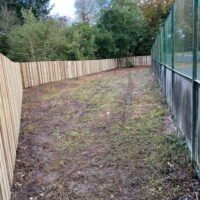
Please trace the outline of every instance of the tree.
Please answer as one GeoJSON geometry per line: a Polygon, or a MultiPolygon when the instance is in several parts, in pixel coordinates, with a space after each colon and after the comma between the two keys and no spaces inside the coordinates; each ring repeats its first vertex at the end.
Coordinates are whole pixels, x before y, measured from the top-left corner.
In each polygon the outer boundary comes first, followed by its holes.
{"type": "Polygon", "coordinates": [[[5,5],[3,7],[3,4],[0,8],[0,32],[3,34],[7,34],[18,22],[17,16],[15,11],[11,10],[5,5]]]}
{"type": "Polygon", "coordinates": [[[174,2],[176,0],[136,0],[137,4],[141,11],[143,16],[143,34],[137,46],[137,52],[139,55],[150,54],[150,51],[154,40],[156,36],[159,31],[161,25],[162,25],[166,18],[169,12],[171,6],[174,2]]]}
{"type": "Polygon", "coordinates": [[[134,55],[135,49],[140,36],[141,26],[141,18],[139,10],[138,11],[136,4],[132,1],[127,0],[123,1],[113,1],[112,7],[104,9],[100,18],[98,22],[98,27],[107,31],[110,32],[114,41],[115,47],[114,53],[115,51],[115,57],[123,57],[130,56],[134,55]]]}
{"type": "Polygon", "coordinates": [[[115,44],[115,42],[112,36],[112,33],[107,31],[103,29],[98,29],[96,33],[95,41],[96,47],[95,53],[97,58],[102,59],[110,58],[114,58],[116,56],[116,52],[117,50],[115,44]]]}
{"type": "Polygon", "coordinates": [[[100,9],[107,8],[111,6],[112,4],[112,0],[97,0],[97,4],[99,8],[100,9]]]}
{"type": "MultiPolygon", "coordinates": [[[[168,14],[169,8],[173,0],[84,0],[76,0],[75,4],[76,8],[76,13],[79,20],[75,23],[72,23],[69,18],[54,16],[53,18],[47,17],[49,10],[49,0],[2,0],[0,4],[5,6],[0,11],[0,51],[5,53],[12,59],[16,61],[30,61],[53,60],[81,60],[101,58],[115,58],[128,56],[149,54],[154,39],[159,29],[160,25],[164,20],[168,14]],[[21,19],[20,23],[16,22],[17,19],[15,10],[22,11],[17,13],[21,19]]],[[[186,31],[188,35],[190,31],[186,31]]]]}
{"type": "Polygon", "coordinates": [[[46,18],[50,12],[51,9],[49,5],[50,0],[14,0],[17,1],[18,11],[19,12],[20,12],[22,8],[27,10],[31,8],[34,15],[37,19],[42,18],[46,18]]]}
{"type": "Polygon", "coordinates": [[[1,0],[0,3],[0,7],[5,6],[3,7],[7,6],[9,10],[12,10],[18,14],[18,17],[22,20],[23,18],[21,14],[21,10],[23,9],[27,9],[27,10],[31,8],[34,15],[37,19],[42,18],[46,18],[50,12],[51,9],[49,5],[50,0],[1,0]]]}
{"type": "Polygon", "coordinates": [[[95,58],[95,29],[87,23],[79,23],[72,26],[66,26],[61,23],[59,19],[52,19],[50,18],[46,20],[37,20],[34,16],[31,10],[22,10],[23,21],[23,25],[18,26],[9,33],[9,44],[10,48],[8,56],[15,61],[23,62],[28,61],[34,61],[57,60],[86,60],[95,58]]]}
{"type": "Polygon", "coordinates": [[[51,60],[55,60],[59,58],[62,54],[63,47],[65,42],[63,31],[55,20],[51,19],[45,20],[37,20],[34,16],[31,10],[25,11],[23,9],[22,13],[24,24],[15,28],[9,33],[8,40],[9,45],[10,49],[8,54],[10,58],[16,61],[34,61],[51,60]]]}
{"type": "Polygon", "coordinates": [[[159,26],[166,18],[169,12],[169,10],[171,6],[175,1],[175,0],[141,0],[137,0],[137,4],[141,10],[146,21],[147,20],[150,23],[155,25],[153,26],[159,26]]]}
{"type": "Polygon", "coordinates": [[[94,19],[96,14],[96,10],[97,6],[96,1],[92,0],[77,0],[75,1],[76,15],[78,19],[78,21],[82,22],[86,22],[90,23],[93,22],[94,19]]]}
{"type": "Polygon", "coordinates": [[[66,46],[65,50],[67,55],[68,55],[68,59],[77,60],[82,60],[95,59],[95,32],[94,28],[90,26],[87,22],[83,23],[80,23],[76,24],[69,28],[66,28],[65,30],[66,46]]]}
{"type": "Polygon", "coordinates": [[[0,11],[0,52],[6,55],[7,55],[8,51],[7,34],[8,36],[9,31],[10,31],[17,25],[19,21],[17,17],[17,15],[15,11],[9,9],[6,4],[1,4],[0,11]]]}
{"type": "Polygon", "coordinates": [[[66,16],[62,16],[61,18],[60,16],[57,18],[55,18],[60,26],[63,27],[67,27],[71,26],[72,22],[71,18],[66,16]]]}

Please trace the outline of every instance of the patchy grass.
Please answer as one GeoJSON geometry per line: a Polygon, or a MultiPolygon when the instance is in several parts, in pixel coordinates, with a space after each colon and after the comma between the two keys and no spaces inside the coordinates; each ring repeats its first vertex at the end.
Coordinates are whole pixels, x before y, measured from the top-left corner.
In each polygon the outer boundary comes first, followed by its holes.
{"type": "Polygon", "coordinates": [[[46,94],[41,95],[40,98],[42,101],[50,101],[53,100],[51,101],[61,98],[62,94],[63,96],[62,92],[60,93],[57,92],[56,88],[52,87],[52,88],[48,90],[46,94]]]}
{"type": "Polygon", "coordinates": [[[60,85],[54,85],[46,86],[39,91],[39,98],[31,99],[32,91],[26,95],[24,108],[29,110],[24,110],[23,123],[32,116],[32,124],[24,126],[22,138],[20,138],[15,179],[13,191],[13,199],[33,198],[38,199],[100,200],[145,199],[149,200],[160,199],[164,200],[195,199],[199,194],[199,183],[195,178],[188,154],[188,150],[184,142],[177,138],[175,129],[171,121],[167,120],[170,116],[158,87],[155,83],[151,71],[134,68],[108,72],[83,79],[74,80],[60,85]],[[41,167],[31,167],[37,163],[41,167]],[[19,174],[26,174],[23,178],[19,174]],[[169,122],[171,129],[167,128],[169,122]],[[37,123],[37,129],[33,128],[37,123]],[[32,110],[29,109],[32,104],[32,110]]]}

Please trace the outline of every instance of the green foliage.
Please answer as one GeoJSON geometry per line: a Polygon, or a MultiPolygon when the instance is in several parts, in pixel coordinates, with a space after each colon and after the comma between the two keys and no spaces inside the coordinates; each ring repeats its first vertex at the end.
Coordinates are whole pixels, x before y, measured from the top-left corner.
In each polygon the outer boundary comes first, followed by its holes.
{"type": "Polygon", "coordinates": [[[9,44],[11,48],[9,52],[9,57],[15,60],[20,61],[28,61],[49,60],[53,60],[59,58],[62,50],[63,42],[64,37],[61,29],[59,28],[57,23],[53,20],[49,19],[45,21],[41,20],[37,21],[30,9],[27,11],[23,10],[22,13],[24,20],[24,24],[14,29],[9,33],[8,38],[9,44]]]}
{"type": "Polygon", "coordinates": [[[103,59],[110,58],[114,58],[116,55],[116,48],[114,40],[112,36],[112,33],[103,29],[98,29],[96,33],[95,41],[96,47],[96,54],[97,58],[101,58],[103,59]]]}
{"type": "Polygon", "coordinates": [[[94,45],[95,37],[94,28],[92,27],[87,23],[79,23],[64,29],[65,37],[65,45],[64,50],[65,58],[69,59],[70,60],[85,60],[95,58],[95,43],[94,45]]]}
{"type": "Polygon", "coordinates": [[[18,0],[19,6],[19,7],[27,10],[28,9],[32,8],[32,11],[35,17],[39,19],[40,18],[46,18],[49,13],[51,9],[49,6],[49,4],[50,0],[25,0],[27,1],[22,0],[18,0]]]}
{"type": "Polygon", "coordinates": [[[92,27],[87,23],[79,23],[81,24],[77,24],[73,27],[72,28],[77,36],[77,42],[79,46],[79,52],[80,52],[78,60],[79,59],[83,59],[88,60],[86,59],[91,59],[95,58],[95,54],[94,56],[95,50],[95,43],[94,45],[95,37],[94,28],[92,27]]]}
{"type": "Polygon", "coordinates": [[[22,15],[21,11],[22,9],[26,9],[27,10],[32,9],[32,11],[34,15],[37,19],[42,18],[46,18],[48,15],[51,9],[49,6],[49,4],[50,0],[1,0],[0,3],[0,7],[4,7],[6,6],[11,10],[17,13],[19,18],[22,19],[22,15]]]}
{"type": "Polygon", "coordinates": [[[7,35],[16,25],[19,21],[16,12],[8,8],[9,7],[5,4],[0,6],[0,52],[4,53],[2,54],[7,54],[8,52],[8,48],[7,35]]]}
{"type": "Polygon", "coordinates": [[[134,65],[132,62],[128,61],[126,63],[126,67],[130,68],[135,66],[134,65]]]}
{"type": "Polygon", "coordinates": [[[142,13],[143,17],[143,29],[142,29],[140,41],[138,43],[136,51],[138,55],[145,55],[150,54],[151,48],[153,43],[156,36],[159,31],[161,25],[162,25],[166,18],[169,12],[171,6],[174,2],[176,0],[164,0],[166,1],[160,0],[153,0],[155,1],[149,0],[144,0],[146,1],[140,0],[136,0],[138,6],[142,13]]]}
{"type": "Polygon", "coordinates": [[[159,27],[167,15],[170,6],[173,0],[168,0],[163,3],[159,0],[154,1],[150,0],[145,1],[139,0],[77,0],[75,6],[76,6],[78,21],[73,23],[67,18],[58,17],[52,18],[47,16],[50,10],[49,5],[49,0],[9,0],[0,2],[0,52],[8,56],[15,61],[30,61],[53,60],[84,60],[93,59],[114,58],[138,55],[145,55],[150,54],[150,50],[154,39],[159,29],[159,27]]]}
{"type": "Polygon", "coordinates": [[[122,2],[119,4],[115,2],[114,7],[108,8],[103,10],[102,14],[98,22],[98,27],[102,28],[111,33],[115,46],[115,48],[113,52],[114,53],[114,57],[122,57],[129,56],[133,55],[139,38],[141,26],[140,19],[140,14],[135,4],[128,4],[129,1],[124,1],[122,6],[122,2]]]}
{"type": "Polygon", "coordinates": [[[32,7],[30,10],[26,10],[22,9],[22,11],[21,11],[24,23],[25,24],[34,24],[36,21],[36,19],[32,11],[32,7]]]}
{"type": "Polygon", "coordinates": [[[84,60],[88,59],[95,58],[95,36],[94,29],[87,23],[79,23],[74,25],[70,27],[62,27],[57,21],[52,19],[45,20],[37,20],[34,16],[30,9],[27,11],[23,10],[22,13],[24,24],[21,26],[19,26],[9,33],[9,44],[11,48],[9,52],[9,57],[17,61],[25,61],[60,60],[84,60]]]}

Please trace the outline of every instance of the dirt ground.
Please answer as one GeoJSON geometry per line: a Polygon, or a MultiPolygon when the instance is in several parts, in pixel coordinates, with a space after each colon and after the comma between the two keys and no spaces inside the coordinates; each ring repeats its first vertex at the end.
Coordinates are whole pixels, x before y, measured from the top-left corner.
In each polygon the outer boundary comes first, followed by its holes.
{"type": "Polygon", "coordinates": [[[150,68],[140,67],[125,69],[120,69],[81,78],[36,87],[25,90],[24,96],[21,131],[19,141],[14,182],[12,190],[12,200],[140,200],[187,200],[198,199],[199,193],[199,183],[191,166],[186,145],[176,137],[176,131],[159,88],[154,79],[150,68]]]}

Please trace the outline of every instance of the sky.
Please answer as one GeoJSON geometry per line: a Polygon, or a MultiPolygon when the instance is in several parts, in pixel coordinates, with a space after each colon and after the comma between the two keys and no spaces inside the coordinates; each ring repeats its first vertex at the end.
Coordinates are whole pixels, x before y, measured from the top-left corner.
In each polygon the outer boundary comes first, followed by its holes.
{"type": "Polygon", "coordinates": [[[50,14],[53,15],[59,14],[61,16],[68,16],[72,18],[73,20],[75,17],[75,11],[74,4],[74,0],[50,0],[50,5],[55,5],[50,14]]]}

